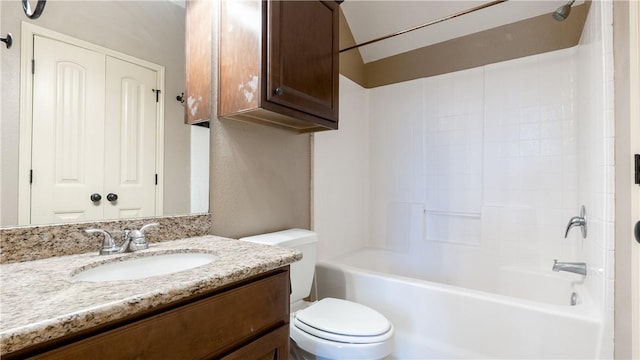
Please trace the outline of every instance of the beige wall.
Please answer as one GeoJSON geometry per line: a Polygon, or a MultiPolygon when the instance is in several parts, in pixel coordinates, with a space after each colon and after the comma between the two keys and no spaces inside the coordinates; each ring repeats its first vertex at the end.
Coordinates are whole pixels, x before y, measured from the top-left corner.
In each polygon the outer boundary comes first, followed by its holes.
{"type": "Polygon", "coordinates": [[[1,13],[0,30],[3,35],[10,31],[14,37],[14,46],[8,50],[3,47],[0,51],[2,58],[1,110],[2,114],[0,150],[1,154],[0,170],[1,184],[0,196],[2,208],[0,222],[3,226],[17,224],[18,154],[19,121],[20,55],[20,35],[21,21],[28,21],[40,26],[133,56],[165,66],[165,139],[164,208],[165,214],[184,214],[189,212],[189,126],[183,124],[183,106],[173,99],[184,90],[184,8],[170,2],[158,1],[48,1],[42,16],[36,20],[30,20],[23,14],[20,1],[12,0],[0,1],[1,13]]]}
{"type": "MultiPolygon", "coordinates": [[[[344,75],[365,88],[372,88],[400,82],[448,73],[570,47],[577,46],[590,4],[590,2],[572,8],[571,16],[562,22],[557,22],[548,14],[543,15],[446,41],[364,64],[356,49],[341,53],[340,71],[344,75]]],[[[345,48],[355,44],[348,23],[340,21],[341,41],[340,48],[345,48]]],[[[394,41],[392,38],[382,41],[394,41]]]]}
{"type": "Polygon", "coordinates": [[[260,125],[230,120],[218,120],[211,123],[211,183],[210,209],[213,220],[213,234],[237,238],[244,236],[296,227],[310,229],[310,168],[310,134],[297,134],[287,131],[260,125]]]}

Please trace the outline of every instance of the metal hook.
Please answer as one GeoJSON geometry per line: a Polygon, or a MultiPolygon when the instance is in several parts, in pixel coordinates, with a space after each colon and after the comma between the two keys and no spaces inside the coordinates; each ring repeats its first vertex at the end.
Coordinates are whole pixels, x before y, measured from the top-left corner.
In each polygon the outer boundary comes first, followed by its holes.
{"type": "Polygon", "coordinates": [[[22,0],[22,4],[23,10],[26,16],[31,19],[36,19],[40,17],[44,9],[46,2],[46,0],[38,0],[37,3],[35,10],[32,13],[31,8],[31,6],[28,0],[22,0]]]}
{"type": "Polygon", "coordinates": [[[7,33],[7,36],[4,38],[0,38],[0,41],[5,43],[6,44],[6,48],[9,49],[13,46],[12,45],[13,42],[11,33],[7,33]]]}
{"type": "Polygon", "coordinates": [[[176,96],[176,100],[183,104],[184,104],[185,101],[184,92],[182,92],[181,95],[176,96]]]}

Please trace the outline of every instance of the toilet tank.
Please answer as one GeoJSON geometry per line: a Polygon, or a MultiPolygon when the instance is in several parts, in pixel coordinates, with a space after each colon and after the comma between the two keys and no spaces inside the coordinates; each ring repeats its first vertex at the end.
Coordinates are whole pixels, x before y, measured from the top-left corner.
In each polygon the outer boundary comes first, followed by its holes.
{"type": "Polygon", "coordinates": [[[303,258],[299,261],[291,264],[290,272],[292,292],[290,300],[294,302],[309,296],[314,276],[316,258],[317,238],[317,234],[312,231],[301,229],[291,229],[287,230],[241,238],[240,240],[270,245],[292,248],[302,252],[303,258]]]}

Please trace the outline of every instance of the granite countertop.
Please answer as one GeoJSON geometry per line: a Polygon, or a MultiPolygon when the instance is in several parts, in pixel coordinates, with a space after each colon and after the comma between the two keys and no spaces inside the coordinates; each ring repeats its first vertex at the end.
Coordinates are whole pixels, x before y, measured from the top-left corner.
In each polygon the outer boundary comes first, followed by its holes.
{"type": "Polygon", "coordinates": [[[122,318],[194,295],[207,292],[228,284],[284,266],[301,259],[303,254],[292,249],[264,245],[212,236],[204,236],[150,244],[149,249],[131,253],[101,256],[96,252],[0,265],[1,288],[0,293],[0,354],[5,354],[122,318]],[[195,250],[215,254],[218,258],[212,263],[181,272],[135,280],[104,282],[88,282],[72,280],[71,276],[81,268],[91,267],[92,263],[142,256],[147,256],[151,253],[190,252],[195,250]]]}

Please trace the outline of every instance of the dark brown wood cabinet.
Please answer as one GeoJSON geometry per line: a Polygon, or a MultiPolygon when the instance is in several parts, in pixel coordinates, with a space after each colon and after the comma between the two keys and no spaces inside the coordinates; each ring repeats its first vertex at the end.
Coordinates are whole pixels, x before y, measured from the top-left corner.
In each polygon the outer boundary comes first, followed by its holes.
{"type": "Polygon", "coordinates": [[[248,1],[221,1],[219,36],[219,65],[218,116],[226,118],[275,126],[299,132],[309,132],[338,128],[338,4],[333,1],[270,1],[252,0],[248,1]]]}
{"type": "Polygon", "coordinates": [[[185,79],[186,94],[182,98],[185,111],[185,124],[208,124],[211,119],[212,73],[212,67],[211,63],[213,51],[212,45],[213,9],[213,0],[187,0],[185,4],[185,64],[186,68],[185,79]]]}
{"type": "Polygon", "coordinates": [[[288,266],[247,282],[233,285],[214,293],[185,301],[161,311],[99,328],[75,338],[60,339],[35,350],[12,354],[8,354],[7,358],[52,359],[210,359],[276,360],[288,358],[289,344],[289,274],[288,266]]]}

